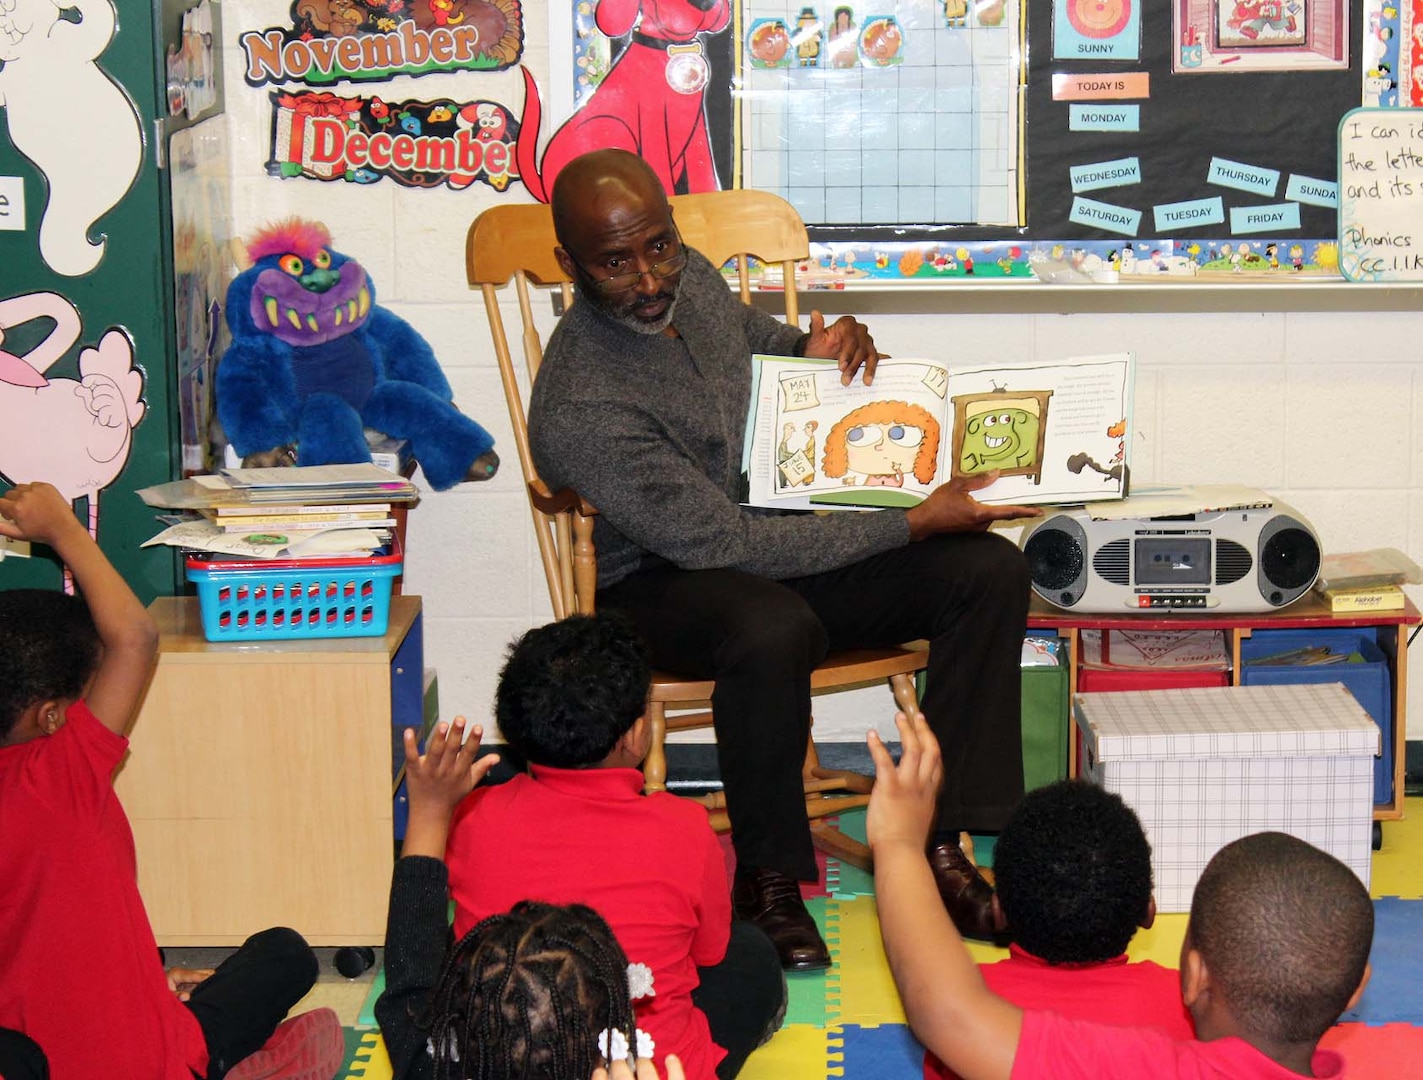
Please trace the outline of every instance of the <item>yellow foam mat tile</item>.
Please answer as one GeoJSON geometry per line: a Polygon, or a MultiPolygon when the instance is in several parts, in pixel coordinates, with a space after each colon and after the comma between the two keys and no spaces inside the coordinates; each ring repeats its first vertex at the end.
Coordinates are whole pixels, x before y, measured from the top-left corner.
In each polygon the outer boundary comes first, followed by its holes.
{"type": "Polygon", "coordinates": [[[828,1005],[828,1012],[838,1012],[837,1021],[842,1024],[868,1027],[905,1022],[905,1016],[883,951],[875,901],[867,896],[838,901],[839,917],[839,938],[836,958],[839,977],[839,1006],[828,1005]]]}
{"type": "Polygon", "coordinates": [[[816,1026],[796,1024],[783,1027],[768,1043],[750,1055],[738,1076],[743,1080],[823,1080],[830,1075],[843,1075],[841,1064],[843,1055],[837,1047],[832,1061],[827,1030],[816,1026]]]}
{"type": "Polygon", "coordinates": [[[1164,967],[1179,969],[1181,947],[1185,937],[1188,915],[1180,913],[1158,915],[1151,928],[1138,930],[1128,947],[1128,957],[1132,962],[1150,960],[1164,967]]]}
{"type": "Polygon", "coordinates": [[[999,947],[985,943],[969,940],[965,940],[964,944],[974,962],[981,965],[1007,959],[1010,951],[1005,947],[999,947]]]}
{"type": "Polygon", "coordinates": [[[1382,822],[1383,847],[1372,856],[1371,893],[1374,897],[1392,896],[1412,900],[1423,899],[1423,832],[1423,798],[1412,797],[1405,799],[1403,820],[1382,822]]]}
{"type": "Polygon", "coordinates": [[[381,1038],[378,1032],[366,1032],[361,1035],[360,1044],[345,1076],[346,1080],[393,1080],[393,1068],[381,1038]]]}

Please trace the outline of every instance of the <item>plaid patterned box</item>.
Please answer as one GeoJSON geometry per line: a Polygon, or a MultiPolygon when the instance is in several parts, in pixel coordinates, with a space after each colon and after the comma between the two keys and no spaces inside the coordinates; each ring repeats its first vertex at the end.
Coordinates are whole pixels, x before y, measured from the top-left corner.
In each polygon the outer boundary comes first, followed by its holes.
{"type": "Polygon", "coordinates": [[[1083,737],[1083,777],[1121,795],[1139,816],[1152,846],[1156,904],[1161,912],[1187,912],[1198,876],[1214,853],[1231,840],[1259,831],[1285,831],[1334,854],[1370,884],[1374,758],[1379,749],[1379,728],[1342,684],[1268,685],[1078,694],[1072,712],[1083,737]]]}

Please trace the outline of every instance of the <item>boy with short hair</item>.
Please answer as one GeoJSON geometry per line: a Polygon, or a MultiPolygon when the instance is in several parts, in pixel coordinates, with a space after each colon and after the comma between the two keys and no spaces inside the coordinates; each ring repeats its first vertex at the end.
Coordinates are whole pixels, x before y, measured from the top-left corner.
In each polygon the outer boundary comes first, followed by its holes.
{"type": "Polygon", "coordinates": [[[335,1013],[321,1009],[277,1025],[316,980],[316,957],[296,932],[278,928],[253,937],[215,971],[165,970],[138,889],[132,831],[111,782],[129,744],[125,735],[151,675],[158,644],[154,622],[52,486],[25,483],[0,495],[0,535],[48,544],[71,570],[84,600],[45,590],[0,590],[0,652],[6,667],[0,686],[0,883],[0,1025],[27,1034],[47,1056],[53,1080],[162,1080],[286,1078],[290,1080],[329,1080],[341,1062],[342,1041],[335,1013]]]}
{"type": "MultiPolygon", "coordinates": [[[[997,839],[994,849],[995,898],[1013,935],[1009,958],[979,967],[988,989],[1023,1009],[1049,1009],[1069,1018],[1123,1026],[1155,1028],[1174,1038],[1188,1040],[1195,1036],[1190,1017],[1181,999],[1178,972],[1149,961],[1129,963],[1125,950],[1138,928],[1150,928],[1155,917],[1150,846],[1135,812],[1115,793],[1082,780],[1065,780],[1039,788],[1026,795],[997,839]]],[[[925,1053],[925,1080],[941,1080],[955,1075],[931,1053],[925,1053]]]]}
{"type": "Polygon", "coordinates": [[[1341,1077],[1345,1066],[1339,1054],[1316,1047],[1321,1036],[1358,999],[1367,981],[1374,911],[1366,890],[1347,865],[1286,833],[1258,833],[1228,844],[1208,863],[1195,891],[1181,962],[1182,998],[1193,1016],[1199,1041],[1176,1041],[1158,1031],[1069,1020],[1051,1012],[1019,1009],[988,990],[941,905],[923,850],[943,769],[937,744],[924,722],[897,718],[903,750],[897,767],[874,731],[868,737],[877,775],[866,824],[875,860],[876,895],[885,948],[912,1030],[931,1051],[967,1080],[1173,1077],[1278,1080],[1296,1076],[1341,1077]]]}
{"type": "Polygon", "coordinates": [[[485,918],[527,899],[561,905],[583,903],[604,915],[628,957],[639,1026],[653,1038],[658,1066],[670,1052],[679,1056],[689,1080],[734,1077],[748,1054],[778,1027],[786,988],[775,948],[754,925],[732,922],[724,857],[701,806],[665,793],[643,795],[640,765],[651,741],[644,710],[650,675],[645,649],[625,620],[608,615],[575,616],[530,631],[512,646],[496,692],[496,716],[510,759],[531,769],[502,785],[477,789],[459,806],[446,850],[457,937],[485,918]]]}

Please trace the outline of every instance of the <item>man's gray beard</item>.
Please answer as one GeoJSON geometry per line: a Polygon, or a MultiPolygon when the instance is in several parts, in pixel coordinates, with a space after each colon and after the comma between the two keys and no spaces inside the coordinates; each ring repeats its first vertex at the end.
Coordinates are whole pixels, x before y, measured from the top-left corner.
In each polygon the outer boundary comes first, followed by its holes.
{"type": "Polygon", "coordinates": [[[575,281],[575,290],[609,319],[618,325],[644,336],[653,336],[661,333],[673,324],[676,305],[680,295],[680,279],[667,308],[659,318],[651,322],[639,319],[630,312],[621,314],[613,311],[602,302],[601,296],[595,296],[592,289],[585,289],[580,282],[575,281]]]}
{"type": "Polygon", "coordinates": [[[659,318],[654,321],[650,322],[638,318],[630,312],[625,314],[617,314],[609,313],[613,321],[639,334],[647,336],[658,335],[671,325],[674,317],[678,294],[674,293],[673,298],[667,308],[659,318]]]}

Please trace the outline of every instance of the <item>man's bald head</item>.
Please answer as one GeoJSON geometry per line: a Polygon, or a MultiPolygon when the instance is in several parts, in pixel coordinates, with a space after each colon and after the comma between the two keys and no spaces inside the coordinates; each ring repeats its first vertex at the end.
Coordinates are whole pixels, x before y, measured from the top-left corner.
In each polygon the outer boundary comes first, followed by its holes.
{"type": "Polygon", "coordinates": [[[551,204],[556,236],[560,245],[577,250],[585,249],[588,239],[598,235],[617,214],[631,209],[654,210],[667,208],[667,195],[655,173],[641,157],[621,149],[603,149],[590,152],[573,159],[559,172],[552,189],[551,204]]]}

